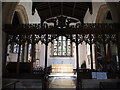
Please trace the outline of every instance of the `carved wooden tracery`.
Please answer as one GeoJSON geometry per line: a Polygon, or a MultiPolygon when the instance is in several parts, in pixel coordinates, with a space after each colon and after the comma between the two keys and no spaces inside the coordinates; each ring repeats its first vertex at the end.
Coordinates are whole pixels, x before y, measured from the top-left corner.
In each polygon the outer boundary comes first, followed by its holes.
{"type": "MultiPolygon", "coordinates": [[[[82,42],[85,42],[90,45],[90,50],[91,56],[90,54],[91,60],[91,70],[93,70],[93,65],[92,48],[92,44],[100,43],[104,45],[104,46],[109,43],[112,42],[118,46],[118,56],[120,59],[120,52],[119,54],[120,49],[119,44],[120,46],[120,40],[119,36],[120,30],[119,31],[120,25],[118,24],[85,24],[77,25],[73,28],[74,27],[64,27],[66,28],[60,27],[62,28],[56,27],[50,27],[50,28],[42,26],[39,24],[27,24],[23,25],[14,26],[10,25],[7,25],[4,29],[5,32],[8,33],[9,37],[8,40],[9,44],[14,43],[14,42],[20,45],[26,42],[29,44],[32,44],[32,55],[33,53],[31,64],[31,68],[33,67],[34,53],[34,45],[40,41],[46,45],[45,50],[45,67],[44,72],[43,87],[47,87],[45,86],[45,82],[47,73],[47,47],[49,42],[53,43],[53,40],[58,37],[61,36],[65,36],[66,38],[71,40],[71,44],[73,41],[76,45],[76,60],[77,78],[77,87],[75,88],[79,88],[78,82],[79,83],[81,79],[80,79],[78,71],[79,67],[79,63],[78,46],[80,44],[82,44],[82,42]]],[[[120,60],[119,62],[119,67],[120,65],[120,60]]],[[[19,63],[18,65],[18,70],[19,68],[19,63]]],[[[105,46],[104,49],[105,50],[106,50],[105,46]]],[[[105,55],[106,57],[106,52],[105,55]]],[[[32,68],[31,71],[32,73],[32,68]]]]}
{"type": "Polygon", "coordinates": [[[42,27],[38,24],[26,24],[28,25],[24,24],[26,25],[21,25],[17,26],[7,25],[7,28],[4,29],[5,32],[9,34],[9,41],[8,39],[9,43],[15,42],[16,43],[22,42],[21,43],[27,42],[31,44],[32,42],[33,44],[32,39],[33,34],[35,38],[34,41],[34,43],[38,43],[40,41],[45,44],[53,41],[53,39],[57,38],[55,37],[63,36],[68,37],[66,38],[71,39],[72,42],[78,42],[79,44],[83,42],[84,41],[89,44],[90,44],[90,35],[91,37],[92,44],[97,42],[102,43],[107,43],[111,41],[114,43],[118,42],[117,41],[116,36],[119,32],[119,25],[117,24],[88,24],[80,25],[80,27],[78,28],[61,28],[63,29],[55,28],[39,28],[42,27]],[[76,41],[76,40],[76,35],[77,33],[78,41],[76,41]],[[47,39],[46,41],[46,34],[48,34],[47,39]],[[19,41],[19,39],[21,36],[21,41],[19,41]]]}
{"type": "MultiPolygon", "coordinates": [[[[80,44],[82,44],[82,42],[85,42],[90,45],[90,48],[91,54],[92,52],[92,44],[96,44],[97,42],[105,45],[110,42],[114,42],[112,43],[117,44],[119,43],[117,41],[119,40],[118,36],[119,30],[119,24],[89,24],[85,23],[87,24],[76,25],[76,27],[67,27],[67,25],[64,29],[62,24],[62,27],[57,26],[55,27],[50,27],[50,28],[42,26],[39,24],[25,24],[16,26],[8,25],[6,25],[5,29],[4,27],[4,31],[9,34],[9,38],[8,38],[9,43],[13,43],[12,42],[19,44],[24,44],[26,41],[29,44],[33,45],[33,46],[40,41],[46,45],[47,47],[49,42],[53,43],[53,40],[60,36],[65,36],[66,38],[71,40],[71,44],[72,42],[76,43],[76,46],[80,44]]],[[[93,69],[93,64],[91,64],[91,69],[93,69]]],[[[92,54],[91,55],[91,62],[93,61],[92,58],[92,54]]],[[[104,50],[106,50],[105,47],[104,50]]]]}

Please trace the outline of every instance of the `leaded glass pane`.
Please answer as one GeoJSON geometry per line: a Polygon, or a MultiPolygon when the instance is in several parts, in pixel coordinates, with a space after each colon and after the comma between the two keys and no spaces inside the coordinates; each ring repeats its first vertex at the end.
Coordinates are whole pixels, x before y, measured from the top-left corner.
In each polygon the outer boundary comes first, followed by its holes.
{"type": "Polygon", "coordinates": [[[66,40],[66,37],[63,36],[63,40],[66,40]]]}
{"type": "Polygon", "coordinates": [[[13,48],[13,52],[15,53],[19,53],[18,52],[19,45],[18,44],[14,44],[13,48]]]}
{"type": "Polygon", "coordinates": [[[66,37],[62,36],[60,36],[56,39],[54,39],[54,46],[53,44],[54,48],[54,52],[53,55],[56,56],[71,56],[71,47],[70,43],[71,45],[70,40],[67,40],[66,37]]]}
{"type": "Polygon", "coordinates": [[[62,40],[62,36],[59,36],[58,40],[60,40],[58,41],[62,40]]]}
{"type": "Polygon", "coordinates": [[[54,54],[52,55],[57,55],[57,42],[58,41],[54,40],[54,53],[53,51],[54,54]]]}
{"type": "Polygon", "coordinates": [[[58,43],[58,55],[61,55],[61,48],[62,44],[60,40],[58,43]]]}

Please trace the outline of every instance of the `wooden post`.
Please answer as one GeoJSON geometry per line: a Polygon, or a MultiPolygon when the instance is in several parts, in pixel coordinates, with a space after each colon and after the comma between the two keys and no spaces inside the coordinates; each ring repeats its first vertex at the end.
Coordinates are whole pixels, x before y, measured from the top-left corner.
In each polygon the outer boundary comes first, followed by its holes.
{"type": "Polygon", "coordinates": [[[32,51],[31,62],[31,73],[32,75],[33,67],[33,62],[35,58],[34,55],[35,57],[35,51],[34,46],[35,48],[35,41],[34,43],[35,37],[36,36],[32,35],[32,49],[31,53],[32,51]]]}
{"type": "Polygon", "coordinates": [[[118,76],[120,80],[120,33],[118,33],[117,35],[116,33],[117,45],[118,56],[119,68],[119,75],[118,76]]]}
{"type": "Polygon", "coordinates": [[[21,36],[19,36],[19,48],[17,61],[17,72],[16,70],[17,74],[19,74],[20,66],[20,59],[21,47],[21,36]]]}
{"type": "Polygon", "coordinates": [[[45,49],[45,75],[47,72],[47,54],[48,44],[46,44],[45,49]]]}
{"type": "Polygon", "coordinates": [[[26,50],[26,59],[25,57],[26,61],[27,62],[28,62],[28,58],[29,46],[28,42],[27,41],[26,50]]]}
{"type": "Polygon", "coordinates": [[[103,41],[104,53],[104,63],[105,61],[104,65],[104,69],[103,67],[104,71],[107,71],[107,67],[106,54],[106,46],[105,39],[105,35],[103,35],[103,41]]]}
{"type": "MultiPolygon", "coordinates": [[[[74,42],[70,41],[70,46],[71,44],[70,48],[71,46],[71,58],[73,55],[73,43],[74,42]]],[[[72,35],[70,35],[70,40],[72,40],[72,35]]]]}
{"type": "Polygon", "coordinates": [[[78,49],[78,35],[76,33],[76,62],[77,72],[79,69],[79,62],[78,49]]]}
{"type": "Polygon", "coordinates": [[[78,90],[80,87],[79,88],[79,83],[80,81],[80,85],[81,87],[81,79],[79,77],[79,61],[78,48],[78,44],[79,46],[78,41],[78,34],[76,34],[76,66],[77,70],[76,68],[77,73],[77,77],[76,90],[78,90]]]}
{"type": "Polygon", "coordinates": [[[24,62],[25,50],[25,43],[23,43],[22,48],[22,50],[21,61],[24,62]]]}
{"type": "Polygon", "coordinates": [[[46,34],[46,42],[45,46],[46,44],[45,49],[45,75],[47,72],[47,54],[48,44],[47,40],[48,42],[48,34],[46,34]]]}
{"type": "Polygon", "coordinates": [[[43,78],[44,77],[42,81],[42,90],[47,90],[47,76],[46,78],[47,74],[47,57],[48,45],[48,34],[46,34],[46,38],[45,47],[45,63],[44,74],[43,78]]]}
{"type": "Polygon", "coordinates": [[[93,57],[92,54],[93,56],[92,47],[92,38],[91,34],[89,34],[90,36],[90,51],[91,63],[91,69],[93,72],[93,57]]]}
{"type": "Polygon", "coordinates": [[[95,45],[95,65],[96,71],[98,69],[97,64],[98,64],[97,57],[98,57],[97,52],[97,42],[95,45]]]}

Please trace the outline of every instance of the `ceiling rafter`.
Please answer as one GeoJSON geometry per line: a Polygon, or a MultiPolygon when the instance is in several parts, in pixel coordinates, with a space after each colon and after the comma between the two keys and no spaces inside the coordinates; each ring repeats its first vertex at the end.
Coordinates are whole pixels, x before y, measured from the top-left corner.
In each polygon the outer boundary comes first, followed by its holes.
{"type": "Polygon", "coordinates": [[[61,2],[61,15],[63,15],[63,2],[61,2]]]}
{"type": "Polygon", "coordinates": [[[75,1],[73,8],[72,16],[74,16],[74,11],[76,6],[76,2],[75,1]]]}
{"type": "Polygon", "coordinates": [[[50,2],[48,2],[49,9],[50,13],[51,18],[52,16],[52,12],[50,2]]]}
{"type": "Polygon", "coordinates": [[[91,12],[91,2],[87,3],[89,2],[38,2],[36,6],[34,5],[38,12],[39,16],[45,19],[45,20],[49,18],[61,15],[65,15],[68,16],[73,17],[82,21],[84,17],[86,12],[87,12],[87,9],[90,9],[91,12]]]}

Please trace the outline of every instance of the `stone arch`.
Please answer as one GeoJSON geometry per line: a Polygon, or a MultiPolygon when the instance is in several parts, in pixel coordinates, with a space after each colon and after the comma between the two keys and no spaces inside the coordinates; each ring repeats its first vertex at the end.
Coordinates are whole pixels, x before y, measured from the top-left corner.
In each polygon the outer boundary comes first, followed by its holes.
{"type": "Polygon", "coordinates": [[[108,12],[109,10],[110,12],[110,10],[107,4],[102,4],[104,5],[101,5],[98,11],[97,18],[96,19],[96,23],[103,23],[103,21],[104,21],[106,16],[108,12]]]}
{"type": "Polygon", "coordinates": [[[2,19],[3,17],[2,22],[3,26],[5,24],[11,24],[12,22],[13,17],[16,6],[17,6],[18,2],[5,2],[4,4],[3,2],[2,13],[2,19]]]}
{"type": "Polygon", "coordinates": [[[16,11],[20,22],[20,24],[28,24],[29,22],[26,10],[25,10],[24,6],[20,5],[17,5],[15,9],[15,13],[16,11]]]}
{"type": "Polygon", "coordinates": [[[3,26],[5,24],[11,24],[14,16],[15,10],[18,14],[18,16],[21,24],[23,24],[27,23],[25,24],[29,23],[29,22],[26,10],[24,7],[25,6],[19,5],[18,6],[19,2],[6,2],[8,3],[3,3],[3,5],[2,12],[3,10],[2,14],[3,18],[2,16],[3,19],[1,19],[5,21],[2,21],[3,26]]]}
{"type": "Polygon", "coordinates": [[[113,17],[113,22],[116,23],[120,23],[120,9],[119,11],[120,7],[120,2],[113,2],[115,3],[111,2],[107,2],[108,5],[111,11],[111,13],[113,17]]]}
{"type": "MultiPolygon", "coordinates": [[[[6,3],[7,2],[3,3],[2,12],[3,10],[2,14],[3,18],[2,20],[4,20],[2,22],[3,28],[5,24],[12,24],[13,18],[16,11],[19,19],[20,24],[25,24],[29,23],[29,22],[26,10],[25,10],[24,6],[20,5],[19,4],[18,6],[19,2],[8,2],[6,3]]],[[[6,47],[7,43],[6,41],[7,39],[7,35],[3,30],[2,37],[3,40],[2,41],[2,46],[5,46],[3,47],[2,47],[2,51],[3,65],[3,72],[5,72],[5,71],[4,67],[5,69],[6,56],[7,48],[6,50],[7,46],[6,47]]]]}

